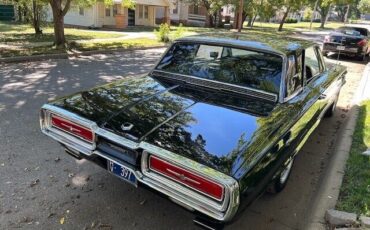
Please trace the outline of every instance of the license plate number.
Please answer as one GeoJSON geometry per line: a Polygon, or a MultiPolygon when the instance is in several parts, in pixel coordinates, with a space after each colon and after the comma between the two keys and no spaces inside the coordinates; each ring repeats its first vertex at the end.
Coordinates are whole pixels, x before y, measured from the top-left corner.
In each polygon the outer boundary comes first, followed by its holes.
{"type": "Polygon", "coordinates": [[[109,160],[107,162],[107,168],[109,172],[126,181],[136,186],[137,186],[137,180],[135,175],[133,171],[127,167],[125,166],[109,160]]]}
{"type": "Polygon", "coordinates": [[[344,51],[346,47],[344,46],[337,46],[336,49],[342,51],[344,51]]]}

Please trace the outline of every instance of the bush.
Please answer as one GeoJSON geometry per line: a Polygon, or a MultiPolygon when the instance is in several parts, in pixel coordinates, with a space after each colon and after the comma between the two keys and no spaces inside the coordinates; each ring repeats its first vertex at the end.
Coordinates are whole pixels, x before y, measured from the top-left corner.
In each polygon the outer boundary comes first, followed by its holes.
{"type": "Polygon", "coordinates": [[[177,39],[184,36],[185,31],[186,32],[185,28],[184,28],[182,23],[180,23],[175,32],[173,36],[173,40],[177,39]]]}
{"type": "Polygon", "coordinates": [[[285,20],[285,23],[296,23],[299,21],[297,19],[289,18],[285,20]]]}
{"type": "Polygon", "coordinates": [[[169,38],[170,32],[170,28],[168,24],[166,23],[162,23],[159,28],[158,30],[154,30],[154,34],[155,33],[157,37],[160,42],[166,42],[166,43],[170,41],[170,36],[169,38]]]}

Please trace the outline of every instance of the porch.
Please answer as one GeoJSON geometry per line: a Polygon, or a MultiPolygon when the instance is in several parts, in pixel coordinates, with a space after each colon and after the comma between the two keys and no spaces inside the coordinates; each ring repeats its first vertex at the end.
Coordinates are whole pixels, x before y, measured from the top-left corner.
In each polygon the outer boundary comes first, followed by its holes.
{"type": "Polygon", "coordinates": [[[107,6],[102,2],[97,2],[97,10],[98,12],[96,25],[99,27],[107,27],[121,29],[125,28],[129,26],[156,26],[156,11],[159,10],[164,11],[164,21],[169,24],[170,22],[169,4],[168,0],[157,0],[153,1],[147,0],[136,0],[135,9],[130,9],[122,6],[121,0],[115,0],[113,6],[107,6]]]}

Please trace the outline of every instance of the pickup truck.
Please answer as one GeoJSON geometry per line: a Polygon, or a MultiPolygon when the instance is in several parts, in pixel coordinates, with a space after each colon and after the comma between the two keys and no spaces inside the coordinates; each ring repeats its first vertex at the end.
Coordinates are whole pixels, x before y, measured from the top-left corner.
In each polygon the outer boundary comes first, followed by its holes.
{"type": "Polygon", "coordinates": [[[282,38],[230,33],[222,33],[181,38],[173,42],[150,73],[143,76],[131,77],[57,99],[46,104],[41,108],[40,121],[42,132],[60,143],[68,154],[78,159],[86,159],[99,165],[112,174],[134,186],[143,186],[164,196],[195,214],[194,222],[206,228],[219,228],[235,219],[254,200],[266,191],[281,192],[287,183],[295,157],[307,139],[322,119],[334,113],[339,93],[345,82],[346,68],[339,65],[327,66],[318,45],[306,41],[282,38]]]}

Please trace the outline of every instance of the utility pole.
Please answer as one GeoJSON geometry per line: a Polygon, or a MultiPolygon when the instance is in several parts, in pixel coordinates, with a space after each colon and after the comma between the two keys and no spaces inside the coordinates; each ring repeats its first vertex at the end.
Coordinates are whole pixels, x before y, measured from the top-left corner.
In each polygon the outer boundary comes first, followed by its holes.
{"type": "Polygon", "coordinates": [[[240,0],[239,5],[238,26],[238,32],[241,32],[243,25],[242,26],[243,20],[243,0],[240,0]]]}
{"type": "Polygon", "coordinates": [[[317,6],[318,2],[318,0],[316,0],[314,7],[313,12],[311,16],[310,28],[310,32],[312,29],[312,25],[313,21],[317,6]]]}

